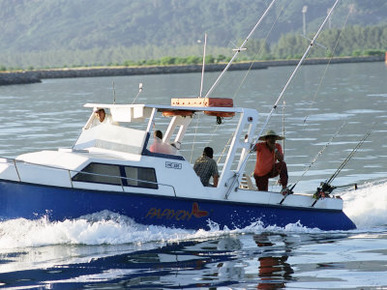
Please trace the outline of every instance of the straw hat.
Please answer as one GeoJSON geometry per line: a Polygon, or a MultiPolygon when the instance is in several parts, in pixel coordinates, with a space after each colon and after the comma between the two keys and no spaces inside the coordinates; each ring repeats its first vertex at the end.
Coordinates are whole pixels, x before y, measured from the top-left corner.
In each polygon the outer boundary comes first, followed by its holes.
{"type": "Polygon", "coordinates": [[[267,137],[271,136],[276,138],[276,140],[282,140],[286,138],[281,136],[280,136],[276,134],[276,132],[272,130],[268,130],[265,135],[260,136],[259,139],[259,140],[264,141],[266,138],[267,137]]]}

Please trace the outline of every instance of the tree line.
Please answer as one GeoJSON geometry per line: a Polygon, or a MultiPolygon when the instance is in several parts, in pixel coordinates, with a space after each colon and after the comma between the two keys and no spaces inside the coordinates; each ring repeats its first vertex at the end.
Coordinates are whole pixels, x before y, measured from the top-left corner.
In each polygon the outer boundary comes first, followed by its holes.
{"type": "MultiPolygon", "coordinates": [[[[15,68],[0,64],[0,71],[21,69],[30,70],[37,68],[52,68],[110,66],[153,66],[200,64],[202,60],[202,47],[198,45],[174,47],[146,45],[147,46],[115,47],[104,49],[74,50],[63,50],[32,52],[28,53],[4,55],[10,62],[18,64],[15,68]],[[23,64],[29,64],[24,68],[23,64]]],[[[387,25],[381,26],[366,27],[354,26],[343,29],[330,29],[322,32],[309,57],[364,56],[384,54],[387,47],[387,25]]],[[[314,35],[304,35],[289,33],[281,36],[277,42],[271,44],[263,39],[251,39],[246,46],[247,50],[236,60],[243,61],[270,60],[281,59],[292,59],[301,57],[314,35]]],[[[220,47],[209,47],[207,50],[206,63],[220,63],[229,61],[233,53],[230,48],[220,47]]]]}

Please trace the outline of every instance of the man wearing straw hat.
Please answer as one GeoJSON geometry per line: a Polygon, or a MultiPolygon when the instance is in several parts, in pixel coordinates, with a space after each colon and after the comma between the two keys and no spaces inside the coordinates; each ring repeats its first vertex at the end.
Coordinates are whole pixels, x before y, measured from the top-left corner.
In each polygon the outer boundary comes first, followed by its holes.
{"type": "Polygon", "coordinates": [[[286,194],[287,188],[288,178],[287,167],[284,161],[284,157],[281,145],[275,142],[278,140],[283,140],[284,137],[277,135],[273,130],[269,130],[265,134],[258,139],[265,142],[260,142],[255,145],[254,149],[257,153],[257,158],[254,173],[254,177],[259,191],[268,191],[268,180],[279,175],[280,177],[279,182],[282,186],[282,190],[281,193],[286,194]]]}

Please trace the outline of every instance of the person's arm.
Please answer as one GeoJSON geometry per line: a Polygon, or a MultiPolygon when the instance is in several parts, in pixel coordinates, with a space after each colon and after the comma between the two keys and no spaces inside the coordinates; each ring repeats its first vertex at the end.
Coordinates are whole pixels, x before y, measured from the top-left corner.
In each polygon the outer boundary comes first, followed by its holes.
{"type": "Polygon", "coordinates": [[[217,187],[218,183],[219,176],[218,175],[214,175],[213,178],[213,183],[214,187],[217,187]]]}
{"type": "Polygon", "coordinates": [[[258,143],[257,143],[253,146],[252,150],[254,151],[257,151],[257,147],[258,143]]]}
{"type": "Polygon", "coordinates": [[[277,160],[281,162],[284,160],[284,156],[281,152],[281,150],[282,152],[281,147],[277,146],[275,146],[275,151],[274,149],[275,155],[277,160]]]}

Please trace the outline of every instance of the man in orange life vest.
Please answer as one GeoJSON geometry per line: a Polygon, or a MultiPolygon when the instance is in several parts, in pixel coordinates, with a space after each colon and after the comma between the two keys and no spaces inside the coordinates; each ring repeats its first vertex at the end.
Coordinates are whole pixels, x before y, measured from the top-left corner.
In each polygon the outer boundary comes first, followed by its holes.
{"type": "Polygon", "coordinates": [[[281,193],[286,194],[288,179],[287,167],[284,161],[284,157],[281,145],[275,142],[278,140],[282,140],[285,138],[276,134],[273,130],[270,130],[265,134],[258,139],[265,142],[260,142],[255,145],[254,149],[257,153],[257,158],[254,173],[254,177],[259,191],[268,191],[268,180],[279,175],[280,177],[279,183],[282,185],[282,189],[281,193]]]}

